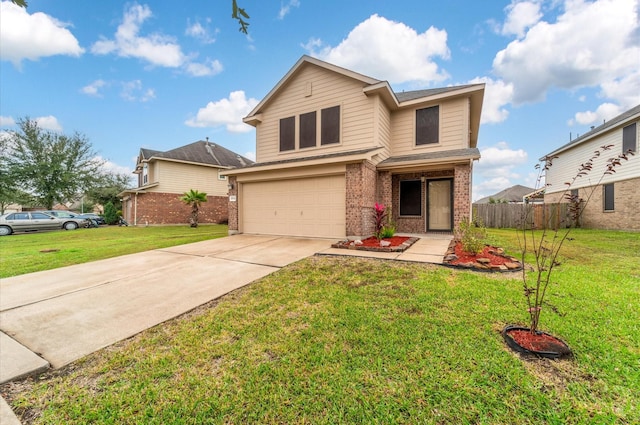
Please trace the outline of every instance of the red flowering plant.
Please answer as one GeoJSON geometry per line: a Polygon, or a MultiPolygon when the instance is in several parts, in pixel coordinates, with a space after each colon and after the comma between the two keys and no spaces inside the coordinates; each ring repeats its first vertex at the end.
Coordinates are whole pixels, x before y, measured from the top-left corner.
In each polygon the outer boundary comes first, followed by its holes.
{"type": "Polygon", "coordinates": [[[387,223],[388,213],[383,204],[375,203],[373,216],[375,229],[375,237],[380,240],[389,232],[385,230],[387,229],[387,223]]]}

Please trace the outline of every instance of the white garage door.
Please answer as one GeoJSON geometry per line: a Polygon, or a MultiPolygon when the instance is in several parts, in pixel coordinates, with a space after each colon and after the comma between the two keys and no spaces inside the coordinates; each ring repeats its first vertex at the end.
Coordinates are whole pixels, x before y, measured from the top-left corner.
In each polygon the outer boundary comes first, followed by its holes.
{"type": "Polygon", "coordinates": [[[320,177],[275,181],[244,183],[242,191],[242,232],[249,233],[318,237],[345,237],[345,179],[344,175],[320,177]]]}

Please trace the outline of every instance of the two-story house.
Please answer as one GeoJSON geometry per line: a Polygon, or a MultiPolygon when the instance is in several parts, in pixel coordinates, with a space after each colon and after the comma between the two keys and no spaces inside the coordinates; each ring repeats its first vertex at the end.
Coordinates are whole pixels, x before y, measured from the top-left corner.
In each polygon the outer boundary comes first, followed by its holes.
{"type": "Polygon", "coordinates": [[[552,159],[552,164],[545,173],[545,203],[567,202],[565,195],[567,189],[584,200],[588,199],[581,217],[581,226],[589,228],[632,230],[640,230],[640,219],[638,219],[638,209],[640,205],[640,155],[638,155],[639,140],[638,129],[640,125],[640,104],[564,145],[544,156],[552,159]],[[578,178],[569,189],[565,183],[570,182],[577,173],[580,165],[586,162],[601,146],[612,146],[609,150],[603,151],[601,156],[594,161],[592,171],[585,176],[578,178]],[[603,175],[607,159],[629,151],[633,153],[615,169],[615,173],[603,175]]]}
{"type": "Polygon", "coordinates": [[[473,161],[480,158],[477,142],[485,85],[479,84],[395,93],[388,83],[304,55],[243,121],[256,128],[256,164],[223,172],[229,177],[229,233],[276,234],[315,237],[340,237],[359,238],[373,235],[374,227],[372,218],[375,202],[382,203],[389,209],[398,232],[417,233],[452,230],[471,214],[471,181],[473,161]]]}
{"type": "Polygon", "coordinates": [[[219,223],[226,222],[228,217],[228,178],[220,172],[235,167],[242,167],[254,162],[215,143],[206,140],[196,142],[165,152],[142,148],[140,149],[135,170],[138,178],[138,184],[136,188],[126,190],[119,194],[123,201],[123,215],[126,220],[134,225],[159,224],[183,224],[189,222],[191,207],[180,201],[181,195],[193,189],[207,194],[207,202],[201,205],[199,219],[200,223],[219,223]]]}

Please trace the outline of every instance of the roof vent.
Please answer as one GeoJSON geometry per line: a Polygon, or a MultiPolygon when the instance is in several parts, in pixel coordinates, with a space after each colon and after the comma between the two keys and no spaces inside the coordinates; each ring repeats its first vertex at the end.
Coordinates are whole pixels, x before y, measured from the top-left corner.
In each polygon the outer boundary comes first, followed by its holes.
{"type": "MultiPolygon", "coordinates": [[[[205,144],[205,148],[207,151],[219,165],[221,165],[220,162],[215,155],[212,148],[207,139],[207,141],[205,144]]],[[[214,147],[216,146],[214,145],[213,145],[214,147]]]]}

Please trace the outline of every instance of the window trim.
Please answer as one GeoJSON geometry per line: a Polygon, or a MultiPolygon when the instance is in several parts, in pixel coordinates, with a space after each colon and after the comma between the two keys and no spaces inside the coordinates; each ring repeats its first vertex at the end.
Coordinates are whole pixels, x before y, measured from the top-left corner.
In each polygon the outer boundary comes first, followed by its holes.
{"type": "Polygon", "coordinates": [[[398,204],[398,211],[399,217],[423,217],[423,183],[422,179],[418,178],[414,178],[412,179],[404,179],[399,181],[399,185],[398,189],[399,193],[398,204]],[[408,183],[410,182],[414,183],[418,182],[419,186],[420,199],[418,200],[419,214],[402,214],[402,208],[403,204],[402,199],[403,188],[402,190],[403,183],[408,183]]]}
{"type": "Polygon", "coordinates": [[[318,115],[316,110],[314,110],[309,112],[300,114],[299,117],[299,127],[298,131],[299,143],[299,149],[310,149],[315,148],[319,145],[317,143],[318,115]],[[313,127],[312,131],[309,132],[313,139],[313,144],[303,145],[303,127],[305,122],[313,127]],[[313,116],[313,120],[309,119],[307,122],[303,117],[308,117],[313,116]]]}
{"type": "Polygon", "coordinates": [[[603,184],[603,212],[615,212],[615,188],[614,183],[609,183],[607,184],[603,184]],[[609,207],[610,204],[610,209],[609,207]]]}
{"type": "MultiPolygon", "coordinates": [[[[330,107],[320,109],[320,147],[328,146],[337,145],[341,144],[342,138],[342,105],[338,104],[330,107]],[[331,111],[337,109],[337,130],[335,131],[337,139],[336,141],[325,141],[325,138],[333,135],[334,134],[325,135],[325,129],[324,125],[325,121],[325,113],[329,114],[331,111]]],[[[329,129],[326,130],[329,132],[329,129]]],[[[334,131],[330,131],[333,133],[334,131]]]]}
{"type": "Polygon", "coordinates": [[[279,119],[279,152],[291,152],[296,150],[296,115],[287,117],[279,119]],[[290,136],[293,138],[291,147],[287,144],[283,149],[283,141],[290,143],[288,137],[285,141],[284,137],[286,136],[290,136]],[[284,125],[292,125],[292,128],[285,128],[291,131],[291,135],[283,133],[284,125]]]}
{"type": "Polygon", "coordinates": [[[437,145],[441,144],[441,136],[440,132],[441,126],[441,122],[440,104],[416,109],[415,108],[414,117],[414,147],[423,147],[437,145]],[[420,143],[421,137],[419,137],[419,131],[422,127],[418,127],[418,115],[419,111],[425,111],[428,110],[435,110],[437,113],[437,129],[435,129],[436,137],[435,141],[431,141],[420,143]]]}
{"type": "Polygon", "coordinates": [[[221,175],[221,172],[225,171],[221,169],[218,169],[217,176],[218,174],[218,180],[221,181],[225,181],[227,180],[227,176],[225,175],[221,175]]]}
{"type": "Polygon", "coordinates": [[[635,122],[624,127],[623,126],[622,149],[622,153],[626,153],[630,150],[635,153],[637,150],[637,126],[635,122]],[[633,131],[630,130],[633,129],[633,131]]]}

